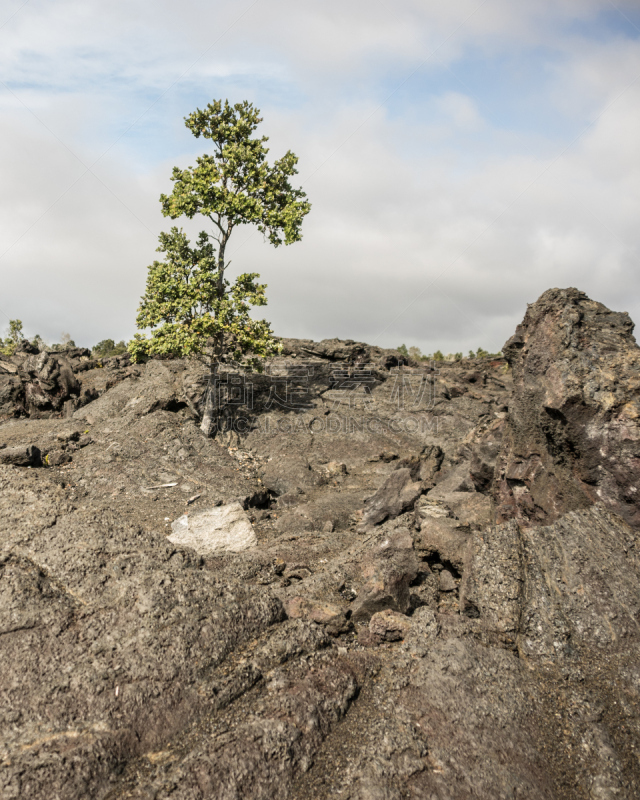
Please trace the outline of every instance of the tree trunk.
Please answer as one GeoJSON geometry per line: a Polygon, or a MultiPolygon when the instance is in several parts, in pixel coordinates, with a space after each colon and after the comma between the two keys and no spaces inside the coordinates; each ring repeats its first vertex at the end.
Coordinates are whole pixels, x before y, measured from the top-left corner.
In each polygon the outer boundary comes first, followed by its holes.
{"type": "MultiPolygon", "coordinates": [[[[200,428],[204,435],[208,437],[218,432],[220,411],[219,404],[219,394],[217,384],[217,377],[220,361],[223,354],[224,336],[221,331],[216,338],[212,350],[208,382],[204,411],[200,428]]],[[[228,234],[220,243],[218,257],[218,295],[221,300],[224,293],[224,273],[225,267],[224,258],[228,234]]]]}
{"type": "Polygon", "coordinates": [[[216,377],[218,365],[216,360],[212,357],[210,368],[208,383],[206,391],[206,397],[204,410],[200,428],[203,434],[208,437],[211,435],[214,425],[217,421],[218,409],[217,411],[216,384],[216,377]]]}

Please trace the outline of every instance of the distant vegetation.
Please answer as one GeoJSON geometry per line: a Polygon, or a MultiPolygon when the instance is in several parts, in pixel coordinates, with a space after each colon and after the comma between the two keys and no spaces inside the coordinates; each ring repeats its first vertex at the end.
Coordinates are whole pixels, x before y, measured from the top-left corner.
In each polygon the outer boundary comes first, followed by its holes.
{"type": "MultiPolygon", "coordinates": [[[[0,355],[10,356],[14,354],[19,343],[24,340],[23,325],[21,320],[11,320],[4,339],[0,336],[0,355]]],[[[94,358],[107,358],[127,353],[127,343],[123,340],[115,343],[113,339],[104,339],[92,348],[92,354],[94,358]]],[[[70,334],[62,332],[61,337],[61,342],[49,344],[38,333],[29,341],[41,351],[44,350],[58,352],[77,347],[70,334]]]]}
{"type": "MultiPolygon", "coordinates": [[[[397,348],[399,352],[407,357],[417,361],[445,361],[450,362],[463,360],[464,356],[462,352],[452,353],[445,355],[439,350],[431,354],[422,354],[421,349],[415,346],[407,348],[404,343],[397,348]]],[[[476,352],[469,350],[467,358],[471,359],[482,358],[498,358],[502,357],[502,353],[491,353],[484,349],[479,347],[476,352]]]]}
{"type": "MultiPolygon", "coordinates": [[[[23,324],[21,320],[10,320],[9,327],[6,332],[6,338],[0,337],[0,355],[10,356],[14,354],[19,343],[25,339],[23,332],[23,324]]],[[[70,348],[74,348],[77,346],[68,333],[61,333],[61,343],[48,344],[38,333],[29,341],[40,350],[57,351],[63,351],[70,348]]]]}
{"type": "Polygon", "coordinates": [[[17,345],[22,338],[22,322],[19,320],[10,320],[9,328],[6,333],[6,338],[3,340],[0,336],[0,354],[9,356],[13,354],[17,345]]]}
{"type": "MultiPolygon", "coordinates": [[[[460,361],[465,358],[462,352],[452,353],[445,355],[439,350],[431,354],[423,354],[419,348],[415,346],[408,347],[404,343],[396,349],[403,355],[415,361],[444,361],[449,362],[460,361]]],[[[14,354],[17,346],[24,338],[21,319],[11,320],[4,339],[0,336],[0,355],[10,356],[14,354]]],[[[92,356],[98,360],[126,354],[129,345],[123,340],[116,342],[112,339],[104,339],[91,348],[92,356]]],[[[61,351],[77,347],[68,333],[61,333],[61,343],[48,344],[38,333],[29,341],[40,350],[61,351]]],[[[480,347],[475,352],[469,349],[467,358],[471,359],[486,358],[501,358],[503,353],[492,353],[480,347]]]]}
{"type": "Polygon", "coordinates": [[[127,352],[127,343],[123,340],[115,343],[113,339],[104,339],[92,348],[92,355],[97,358],[108,358],[114,356],[121,355],[127,352]]]}

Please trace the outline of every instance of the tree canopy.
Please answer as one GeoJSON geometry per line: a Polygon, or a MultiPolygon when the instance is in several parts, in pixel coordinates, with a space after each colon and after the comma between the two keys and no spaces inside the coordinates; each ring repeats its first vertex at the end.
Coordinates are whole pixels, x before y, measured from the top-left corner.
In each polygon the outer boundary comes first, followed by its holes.
{"type": "Polygon", "coordinates": [[[311,207],[303,190],[291,187],[290,178],[297,173],[297,157],[290,151],[270,165],[267,160],[266,137],[252,136],[261,121],[260,112],[248,101],[231,105],[226,101],[214,101],[202,110],[198,109],[185,118],[185,124],[197,138],[210,139],[213,152],[197,157],[195,167],[173,168],[173,192],[160,197],[163,215],[172,218],[202,216],[210,223],[209,229],[201,231],[194,247],[182,229],[175,227],[160,236],[159,252],[164,253],[164,261],[156,261],[149,267],[146,290],[138,311],[137,324],[139,329],[152,329],[150,338],[137,333],[128,348],[136,360],[155,354],[189,355],[206,352],[214,365],[227,353],[235,360],[256,366],[258,359],[276,351],[277,346],[267,321],[254,321],[250,315],[251,306],[266,305],[265,285],[257,283],[258,273],[242,273],[232,283],[224,277],[227,268],[226,249],[233,230],[240,225],[254,225],[274,247],[301,240],[300,227],[311,207]]]}
{"type": "Polygon", "coordinates": [[[21,320],[15,319],[17,320],[10,320],[7,332],[7,338],[3,341],[0,336],[0,354],[5,355],[13,355],[17,346],[23,337],[22,324],[21,320]]]}

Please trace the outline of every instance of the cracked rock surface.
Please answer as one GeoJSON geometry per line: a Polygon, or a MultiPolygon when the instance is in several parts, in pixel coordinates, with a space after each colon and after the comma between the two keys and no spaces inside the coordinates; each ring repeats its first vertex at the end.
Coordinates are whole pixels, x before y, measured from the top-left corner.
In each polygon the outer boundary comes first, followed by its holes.
{"type": "Polygon", "coordinates": [[[99,362],[79,347],[62,353],[38,353],[26,342],[0,369],[0,797],[17,800],[234,799],[457,800],[472,799],[629,800],[640,796],[640,614],[638,374],[639,354],[628,316],[610,311],[574,289],[553,289],[531,306],[501,359],[428,364],[358,342],[283,340],[283,352],[262,375],[221,374],[243,401],[228,405],[216,439],[205,439],[198,428],[206,377],[197,362],[164,359],[133,366],[126,356],[99,362]],[[227,511],[242,528],[242,548],[191,546],[170,538],[175,520],[214,520],[224,542],[227,511]]]}

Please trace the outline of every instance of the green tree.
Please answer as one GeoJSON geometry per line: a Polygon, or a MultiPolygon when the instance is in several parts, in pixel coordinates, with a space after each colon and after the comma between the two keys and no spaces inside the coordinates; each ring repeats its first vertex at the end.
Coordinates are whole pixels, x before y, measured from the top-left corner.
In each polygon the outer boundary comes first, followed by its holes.
{"type": "Polygon", "coordinates": [[[113,339],[107,339],[101,341],[92,348],[92,356],[99,358],[108,358],[114,356],[123,354],[127,352],[127,344],[122,340],[116,344],[113,339]]]}
{"type": "Polygon", "coordinates": [[[8,338],[16,345],[23,339],[22,320],[10,320],[9,330],[9,334],[8,338]]]}
{"type": "Polygon", "coordinates": [[[9,328],[7,332],[7,338],[3,341],[0,337],[0,352],[4,355],[13,355],[17,346],[23,338],[22,321],[17,319],[9,321],[9,328]]]}
{"type": "Polygon", "coordinates": [[[138,311],[137,324],[139,329],[151,329],[150,339],[139,332],[129,344],[129,350],[136,361],[155,354],[187,356],[204,353],[210,365],[210,381],[202,428],[208,435],[214,422],[215,410],[211,386],[220,362],[226,353],[248,366],[258,366],[258,359],[278,351],[268,322],[250,319],[251,306],[266,305],[265,286],[256,282],[257,273],[243,273],[232,283],[224,277],[228,266],[226,251],[233,230],[242,225],[254,225],[274,247],[301,240],[300,227],[311,206],[303,191],[292,187],[289,179],[296,174],[297,157],[290,151],[271,165],[267,162],[266,137],[254,137],[253,133],[262,120],[257,109],[247,101],[231,106],[227,101],[215,101],[202,110],[198,109],[185,118],[185,124],[197,138],[203,137],[211,141],[213,151],[197,158],[195,167],[172,170],[173,192],[160,197],[163,215],[172,218],[202,216],[211,224],[210,231],[201,231],[194,247],[182,230],[175,227],[160,236],[158,251],[165,254],[163,261],[154,261],[149,268],[146,291],[138,311]]]}
{"type": "Polygon", "coordinates": [[[35,335],[31,340],[31,344],[37,347],[40,352],[47,349],[47,343],[39,334],[35,334],[35,335]]]}
{"type": "Polygon", "coordinates": [[[76,347],[75,341],[71,339],[70,333],[65,332],[61,332],[61,341],[58,343],[53,343],[49,349],[53,351],[59,352],[76,347]]]}

